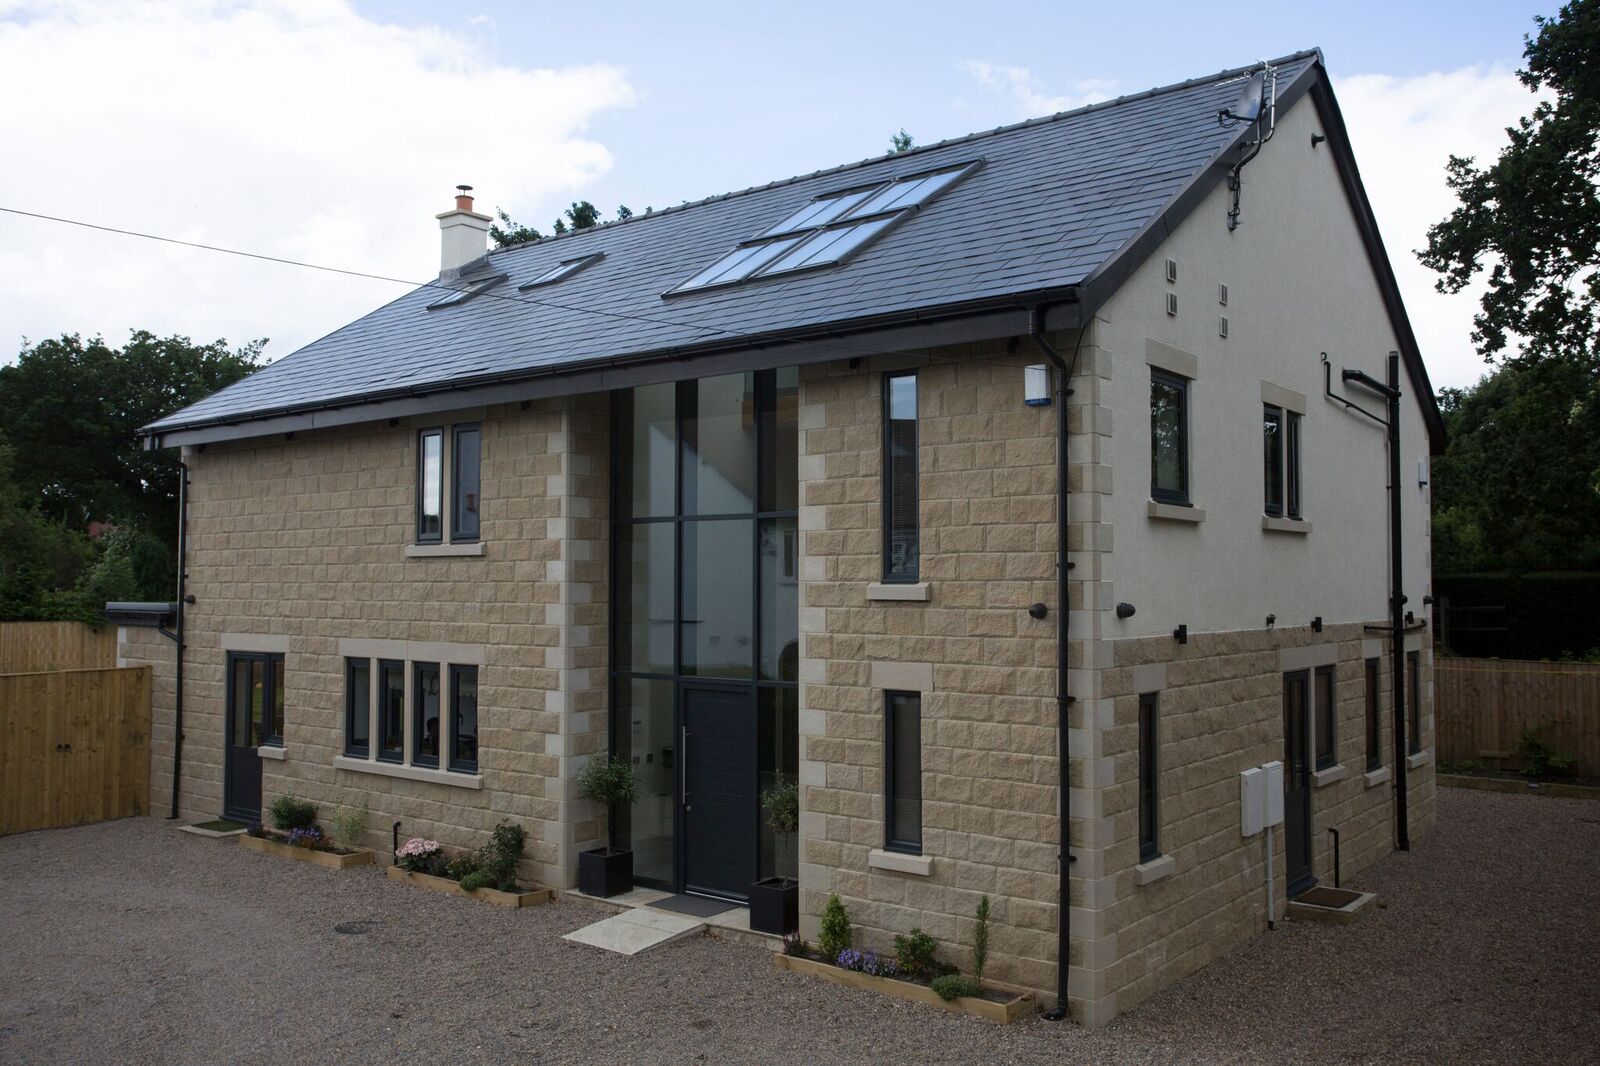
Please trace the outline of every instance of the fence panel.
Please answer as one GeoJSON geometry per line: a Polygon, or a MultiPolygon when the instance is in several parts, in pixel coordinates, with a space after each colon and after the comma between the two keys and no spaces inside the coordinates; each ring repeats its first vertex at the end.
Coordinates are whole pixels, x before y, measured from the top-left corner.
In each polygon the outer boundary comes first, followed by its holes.
{"type": "Polygon", "coordinates": [[[1439,658],[1435,660],[1439,760],[1456,763],[1475,760],[1490,768],[1516,769],[1521,766],[1515,750],[1525,729],[1541,727],[1541,739],[1552,750],[1576,756],[1575,775],[1600,778],[1600,665],[1499,660],[1439,658]]]}
{"type": "Polygon", "coordinates": [[[151,669],[147,666],[125,668],[68,670],[0,675],[0,835],[86,823],[142,814],[148,810],[151,706],[151,669]]]}
{"type": "Polygon", "coordinates": [[[112,626],[91,626],[78,622],[0,622],[0,674],[69,669],[112,668],[117,665],[117,629],[112,626]]]}

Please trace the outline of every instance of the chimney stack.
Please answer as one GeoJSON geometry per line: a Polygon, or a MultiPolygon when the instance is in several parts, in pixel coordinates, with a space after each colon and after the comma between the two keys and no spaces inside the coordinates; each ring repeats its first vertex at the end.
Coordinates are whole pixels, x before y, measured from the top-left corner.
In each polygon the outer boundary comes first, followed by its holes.
{"type": "Polygon", "coordinates": [[[463,268],[483,258],[487,253],[487,237],[492,217],[473,212],[472,186],[458,184],[454,210],[437,215],[442,232],[441,277],[448,280],[459,275],[463,268]]]}

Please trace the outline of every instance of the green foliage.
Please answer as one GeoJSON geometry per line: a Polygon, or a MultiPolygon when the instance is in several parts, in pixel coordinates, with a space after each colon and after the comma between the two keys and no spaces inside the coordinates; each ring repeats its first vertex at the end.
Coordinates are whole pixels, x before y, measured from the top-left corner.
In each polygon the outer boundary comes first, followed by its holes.
{"type": "Polygon", "coordinates": [[[1600,569],[1600,352],[1506,364],[1471,388],[1442,390],[1439,399],[1448,437],[1446,453],[1433,461],[1434,567],[1437,573],[1600,569]]]}
{"type": "Polygon", "coordinates": [[[1487,360],[1503,354],[1514,336],[1522,339],[1523,358],[1568,357],[1594,350],[1598,343],[1596,314],[1600,291],[1600,151],[1600,64],[1600,0],[1570,0],[1554,18],[1535,17],[1538,35],[1524,40],[1526,68],[1517,75],[1530,91],[1551,94],[1507,132],[1509,142],[1493,165],[1481,170],[1471,157],[1450,156],[1446,177],[1460,204],[1447,219],[1430,228],[1422,262],[1442,275],[1436,287],[1447,294],[1461,291],[1487,268],[1487,285],[1475,320],[1474,343],[1487,360]]]}
{"type": "Polygon", "coordinates": [[[359,847],[369,818],[368,799],[362,798],[359,804],[343,808],[329,819],[334,839],[346,847],[359,847]]]}
{"type": "Polygon", "coordinates": [[[489,840],[477,852],[478,873],[483,875],[485,885],[507,892],[516,890],[516,868],[525,844],[525,832],[521,826],[508,822],[501,822],[493,829],[489,840]]]}
{"type": "Polygon", "coordinates": [[[977,908],[973,951],[974,977],[981,982],[987,960],[989,935],[989,922],[991,911],[991,904],[988,895],[983,895],[977,908]]]}
{"type": "Polygon", "coordinates": [[[934,978],[931,983],[931,989],[943,999],[947,1001],[962,997],[972,997],[980,995],[982,990],[980,982],[972,976],[955,973],[934,978]]]}
{"type": "Polygon", "coordinates": [[[1569,775],[1577,759],[1573,754],[1556,752],[1542,740],[1543,726],[1535,726],[1524,731],[1518,742],[1517,751],[1523,762],[1522,774],[1534,781],[1544,781],[1569,775]]]}
{"type": "Polygon", "coordinates": [[[849,918],[839,897],[835,894],[830,896],[821,919],[819,934],[819,948],[824,958],[831,962],[837,959],[839,953],[852,945],[853,939],[853,931],[849,918]]]}
{"type": "Polygon", "coordinates": [[[1451,575],[1436,573],[1433,589],[1448,628],[1445,634],[1450,655],[1535,660],[1577,656],[1600,643],[1600,612],[1593,608],[1600,599],[1600,573],[1592,572],[1451,575]],[[1463,610],[1476,607],[1493,607],[1490,611],[1463,610]]]}
{"type": "Polygon", "coordinates": [[[269,813],[273,827],[282,832],[287,832],[297,829],[308,829],[316,825],[317,807],[308,801],[297,798],[291,793],[287,793],[274,800],[269,809],[269,813]]]}
{"type": "Polygon", "coordinates": [[[914,146],[914,140],[903,127],[899,131],[891,136],[889,154],[897,154],[910,150],[914,146]]]}
{"type": "Polygon", "coordinates": [[[808,953],[808,945],[796,930],[784,935],[782,941],[784,954],[793,957],[805,957],[808,953]]]}
{"type": "Polygon", "coordinates": [[[484,888],[496,887],[490,874],[484,870],[474,870],[459,878],[460,885],[462,889],[469,892],[484,888]]]}
{"type": "Polygon", "coordinates": [[[602,804],[614,813],[616,807],[633,803],[637,796],[637,786],[630,764],[624,760],[607,756],[596,755],[587,762],[579,773],[577,779],[578,792],[580,796],[602,804]]]}
{"type": "MultiPolygon", "coordinates": [[[[515,222],[504,209],[496,208],[498,221],[490,225],[489,234],[494,246],[498,249],[542,239],[544,235],[537,229],[515,222]]],[[[591,228],[601,223],[599,210],[589,200],[574,201],[552,224],[552,232],[557,236],[571,231],[591,228]]],[[[616,219],[622,221],[632,218],[634,213],[625,204],[617,208],[616,219]]],[[[646,214],[651,212],[647,207],[646,214]]]]}
{"type": "Polygon", "coordinates": [[[903,973],[920,978],[931,978],[937,971],[939,965],[936,959],[937,941],[918,927],[914,927],[908,934],[898,935],[894,938],[897,964],[903,973]]]}
{"type": "Polygon", "coordinates": [[[761,804],[766,816],[768,826],[777,834],[792,834],[798,830],[798,788],[795,782],[785,782],[772,789],[762,793],[761,804]]]}
{"type": "Polygon", "coordinates": [[[463,852],[448,859],[445,866],[445,876],[453,880],[461,881],[480,870],[480,863],[476,852],[463,852]]]}

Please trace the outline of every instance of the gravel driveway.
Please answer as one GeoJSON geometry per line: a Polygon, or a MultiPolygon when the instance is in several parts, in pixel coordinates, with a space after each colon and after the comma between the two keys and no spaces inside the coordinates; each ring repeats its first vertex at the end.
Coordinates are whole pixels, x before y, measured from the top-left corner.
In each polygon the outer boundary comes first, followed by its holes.
{"type": "Polygon", "coordinates": [[[1392,856],[1360,879],[1388,905],[1349,928],[1285,922],[1099,1032],[1034,1019],[1005,1028],[776,971],[759,949],[708,939],[689,940],[629,959],[560,941],[559,935],[602,915],[581,902],[511,912],[388,882],[376,868],[339,874],[178,833],[164,822],[140,819],[0,839],[0,1062],[633,1063],[747,1063],[1272,1062],[1594,1062],[1600,1037],[1600,802],[1440,790],[1440,826],[1409,856],[1392,856]],[[335,924],[370,921],[363,934],[339,935],[335,924]]]}

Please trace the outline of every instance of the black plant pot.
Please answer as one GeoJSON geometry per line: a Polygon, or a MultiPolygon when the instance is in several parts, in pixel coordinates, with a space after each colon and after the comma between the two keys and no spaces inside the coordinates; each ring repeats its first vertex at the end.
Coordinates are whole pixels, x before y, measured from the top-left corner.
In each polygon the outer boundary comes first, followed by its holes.
{"type": "Polygon", "coordinates": [[[752,885],[750,893],[750,925],[756,931],[781,936],[798,930],[798,880],[786,878],[767,878],[752,885]]]}
{"type": "Polygon", "coordinates": [[[628,891],[633,887],[633,855],[631,851],[602,848],[579,853],[579,890],[585,894],[604,898],[614,896],[628,891]]]}

